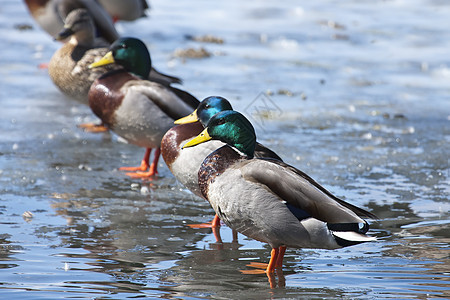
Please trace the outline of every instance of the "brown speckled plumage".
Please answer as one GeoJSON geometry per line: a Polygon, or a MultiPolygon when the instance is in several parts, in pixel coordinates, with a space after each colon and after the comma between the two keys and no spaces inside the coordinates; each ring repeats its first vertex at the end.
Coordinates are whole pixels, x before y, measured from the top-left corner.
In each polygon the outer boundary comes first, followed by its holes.
{"type": "Polygon", "coordinates": [[[66,43],[58,50],[57,50],[50,61],[48,69],[50,77],[54,83],[64,94],[81,102],[87,104],[88,102],[88,94],[90,87],[94,81],[96,79],[106,72],[119,68],[118,66],[112,65],[91,69],[87,68],[90,64],[102,58],[107,52],[108,48],[96,48],[92,49],[87,47],[74,45],[70,43],[66,43]]]}
{"type": "Polygon", "coordinates": [[[208,200],[208,186],[214,182],[215,178],[219,176],[229,167],[234,164],[239,160],[246,160],[247,158],[238,154],[234,149],[227,145],[218,149],[208,156],[204,161],[198,173],[198,182],[202,195],[208,200]]]}
{"type": "Polygon", "coordinates": [[[56,38],[61,39],[70,36],[70,39],[66,42],[55,52],[50,61],[48,69],[50,77],[58,88],[66,95],[86,104],[88,103],[88,95],[89,89],[94,80],[103,74],[111,70],[120,68],[117,66],[111,65],[93,69],[88,68],[89,65],[103,57],[107,52],[108,44],[103,41],[95,39],[94,34],[95,29],[90,13],[85,9],[77,9],[70,12],[66,18],[65,29],[58,34],[56,38]]]}

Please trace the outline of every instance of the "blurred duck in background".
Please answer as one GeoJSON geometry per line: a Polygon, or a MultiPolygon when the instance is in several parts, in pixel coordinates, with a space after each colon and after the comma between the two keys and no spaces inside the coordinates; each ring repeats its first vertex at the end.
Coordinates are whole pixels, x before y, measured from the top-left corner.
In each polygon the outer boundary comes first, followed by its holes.
{"type": "Polygon", "coordinates": [[[55,35],[55,40],[62,40],[69,38],[53,55],[48,66],[49,75],[56,86],[66,95],[88,105],[88,92],[91,85],[95,79],[108,71],[114,69],[114,66],[106,66],[102,68],[94,69],[89,69],[88,66],[95,61],[100,59],[108,50],[108,43],[100,39],[96,39],[94,35],[95,27],[89,12],[85,9],[75,9],[67,16],[65,25],[62,31],[55,35]]]}
{"type": "MultiPolygon", "coordinates": [[[[56,35],[54,39],[59,40],[68,39],[53,55],[48,66],[49,75],[56,86],[66,95],[85,104],[88,104],[88,94],[91,84],[100,76],[105,73],[114,69],[124,68],[119,65],[109,65],[93,69],[88,67],[90,64],[101,59],[108,51],[109,44],[102,39],[95,38],[95,27],[90,13],[85,9],[75,9],[68,14],[63,30],[56,35]]],[[[151,80],[162,84],[168,86],[173,83],[181,83],[181,79],[160,73],[153,68],[151,68],[150,74],[146,76],[151,80]]],[[[91,131],[105,131],[104,127],[91,124],[81,125],[91,131]]]]}
{"type": "Polygon", "coordinates": [[[97,0],[105,9],[113,19],[114,22],[121,20],[126,21],[133,21],[137,19],[142,17],[146,17],[146,10],[150,8],[146,0],[97,0]]]}
{"type": "Polygon", "coordinates": [[[66,18],[71,11],[75,9],[82,8],[86,9],[90,14],[93,19],[96,29],[95,33],[96,37],[102,38],[110,44],[120,37],[113,23],[120,20],[127,21],[133,21],[139,18],[146,16],[145,11],[150,7],[145,0],[54,0],[24,0],[32,16],[36,21],[50,36],[55,37],[63,28],[66,18]]]}
{"type": "Polygon", "coordinates": [[[71,11],[76,9],[83,8],[87,10],[93,19],[93,23],[95,24],[95,36],[103,39],[110,44],[120,37],[114,25],[112,17],[109,14],[97,1],[91,0],[24,0],[32,16],[39,25],[43,29],[52,37],[57,36],[63,29],[66,18],[71,11]]]}

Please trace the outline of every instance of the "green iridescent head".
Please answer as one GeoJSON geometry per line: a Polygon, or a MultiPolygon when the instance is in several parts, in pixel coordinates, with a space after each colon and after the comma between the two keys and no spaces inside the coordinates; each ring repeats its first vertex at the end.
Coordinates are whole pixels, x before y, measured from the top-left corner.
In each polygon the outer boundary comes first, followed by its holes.
{"type": "Polygon", "coordinates": [[[219,140],[237,149],[246,155],[251,158],[253,157],[256,144],[256,136],[255,131],[252,125],[245,116],[238,112],[229,110],[218,113],[213,116],[208,123],[206,128],[201,134],[184,145],[183,148],[193,146],[211,139],[219,140]]]}
{"type": "Polygon", "coordinates": [[[96,67],[113,63],[116,63],[122,66],[128,71],[144,79],[148,78],[149,73],[151,69],[151,60],[149,52],[145,44],[140,39],[129,37],[118,38],[110,47],[109,51],[101,60],[90,65],[90,68],[96,67]]]}

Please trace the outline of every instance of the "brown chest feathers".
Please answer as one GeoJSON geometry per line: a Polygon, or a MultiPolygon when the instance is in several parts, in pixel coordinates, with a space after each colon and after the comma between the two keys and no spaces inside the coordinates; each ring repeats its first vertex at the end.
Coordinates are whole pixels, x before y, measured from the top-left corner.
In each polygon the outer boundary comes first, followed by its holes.
{"type": "Polygon", "coordinates": [[[131,80],[138,80],[140,79],[122,69],[120,70],[116,70],[103,75],[97,79],[95,81],[92,85],[89,92],[89,105],[92,110],[107,126],[112,127],[114,123],[114,112],[121,104],[124,97],[124,94],[121,89],[125,83],[131,80]]]}
{"type": "Polygon", "coordinates": [[[199,187],[203,196],[208,200],[208,186],[214,182],[216,178],[222,174],[227,168],[239,161],[240,160],[247,159],[239,154],[229,146],[225,145],[212,153],[206,157],[199,170],[198,177],[198,181],[199,187]]]}

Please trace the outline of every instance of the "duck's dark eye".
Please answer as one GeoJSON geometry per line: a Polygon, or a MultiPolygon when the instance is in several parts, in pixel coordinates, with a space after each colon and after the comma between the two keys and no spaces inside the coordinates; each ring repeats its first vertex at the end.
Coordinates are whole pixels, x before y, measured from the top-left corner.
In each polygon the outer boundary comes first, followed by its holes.
{"type": "Polygon", "coordinates": [[[210,107],[209,103],[208,105],[207,103],[204,107],[205,109],[209,109],[210,107]]]}
{"type": "Polygon", "coordinates": [[[129,47],[125,44],[123,44],[122,43],[121,48],[125,49],[129,47]]]}
{"type": "Polygon", "coordinates": [[[217,123],[217,125],[221,125],[226,123],[226,120],[222,119],[219,119],[217,123]]]}

